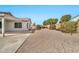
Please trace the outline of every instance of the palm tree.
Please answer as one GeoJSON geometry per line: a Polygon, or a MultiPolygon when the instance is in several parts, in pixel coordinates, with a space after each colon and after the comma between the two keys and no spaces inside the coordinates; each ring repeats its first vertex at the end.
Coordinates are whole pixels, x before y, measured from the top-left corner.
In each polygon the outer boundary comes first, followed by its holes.
{"type": "Polygon", "coordinates": [[[43,22],[43,25],[50,25],[50,28],[54,28],[55,24],[57,23],[58,19],[54,18],[50,18],[46,20],[43,22]]]}

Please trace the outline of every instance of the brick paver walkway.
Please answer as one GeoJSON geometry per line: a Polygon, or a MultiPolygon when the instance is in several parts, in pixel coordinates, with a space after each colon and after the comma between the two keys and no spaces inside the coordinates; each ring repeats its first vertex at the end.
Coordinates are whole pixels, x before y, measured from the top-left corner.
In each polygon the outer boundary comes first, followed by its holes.
{"type": "Polygon", "coordinates": [[[39,52],[52,52],[50,53],[55,52],[59,52],[57,53],[61,52],[59,53],[64,52],[79,52],[79,34],[74,34],[71,36],[70,34],[66,34],[59,31],[54,30],[42,29],[43,30],[39,30],[37,31],[28,38],[20,48],[17,52],[19,53],[24,52],[24,53],[29,52],[36,52],[34,53],[39,52]]]}

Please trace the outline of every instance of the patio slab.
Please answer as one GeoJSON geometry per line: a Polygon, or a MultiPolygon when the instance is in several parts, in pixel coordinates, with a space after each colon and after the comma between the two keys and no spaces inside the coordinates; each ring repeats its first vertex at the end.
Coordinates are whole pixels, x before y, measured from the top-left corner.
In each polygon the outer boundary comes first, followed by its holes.
{"type": "Polygon", "coordinates": [[[5,37],[2,37],[1,33],[0,36],[0,53],[12,53],[16,52],[16,51],[23,43],[30,35],[32,33],[25,33],[27,34],[23,33],[8,33],[10,34],[5,34],[5,37]]]}

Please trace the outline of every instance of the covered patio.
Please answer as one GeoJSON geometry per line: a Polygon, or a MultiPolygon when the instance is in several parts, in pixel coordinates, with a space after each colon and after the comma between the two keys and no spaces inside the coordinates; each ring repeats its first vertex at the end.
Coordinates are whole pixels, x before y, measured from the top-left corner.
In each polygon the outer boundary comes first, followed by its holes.
{"type": "Polygon", "coordinates": [[[4,14],[0,14],[0,28],[2,28],[1,33],[2,33],[2,37],[6,36],[5,35],[5,19],[4,21],[5,17],[4,19],[4,14]]]}
{"type": "Polygon", "coordinates": [[[14,17],[11,13],[7,12],[0,12],[0,32],[2,35],[2,37],[4,37],[6,32],[10,33],[9,32],[15,33],[16,31],[16,34],[19,30],[19,33],[26,33],[27,32],[28,34],[30,27],[31,29],[31,19],[29,18],[20,18],[14,17]]]}
{"type": "MultiPolygon", "coordinates": [[[[2,13],[1,15],[0,13],[0,32],[2,33],[2,37],[4,37],[6,32],[9,32],[7,31],[8,27],[9,26],[7,26],[9,21],[17,20],[19,19],[12,16],[8,15],[2,13]]],[[[11,25],[10,24],[10,26],[11,26],[11,25]]]]}

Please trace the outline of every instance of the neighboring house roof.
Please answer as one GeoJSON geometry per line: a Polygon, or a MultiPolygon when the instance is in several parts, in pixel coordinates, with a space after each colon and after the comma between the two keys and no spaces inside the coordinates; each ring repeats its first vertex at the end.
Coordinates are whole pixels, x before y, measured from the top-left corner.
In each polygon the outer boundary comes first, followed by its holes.
{"type": "Polygon", "coordinates": [[[6,14],[12,16],[14,16],[9,12],[0,12],[0,14],[6,14]]]}
{"type": "Polygon", "coordinates": [[[78,15],[74,17],[73,17],[71,21],[79,21],[79,15],[78,15]]]}
{"type": "Polygon", "coordinates": [[[0,16],[3,16],[6,20],[13,21],[20,21],[31,22],[31,19],[29,18],[18,18],[14,16],[9,12],[0,12],[0,16]]]}

